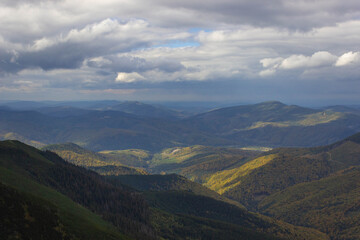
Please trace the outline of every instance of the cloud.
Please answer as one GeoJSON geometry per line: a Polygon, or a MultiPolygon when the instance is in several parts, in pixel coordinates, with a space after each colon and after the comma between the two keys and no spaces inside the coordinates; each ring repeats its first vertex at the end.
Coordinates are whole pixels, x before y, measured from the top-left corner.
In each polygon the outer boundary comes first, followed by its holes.
{"type": "MultiPolygon", "coordinates": [[[[60,34],[54,37],[45,37],[35,40],[31,46],[21,45],[15,49],[8,50],[6,54],[0,56],[1,60],[0,65],[1,70],[5,72],[17,72],[23,69],[39,67],[44,70],[61,69],[75,69],[81,67],[85,59],[88,59],[110,55],[106,58],[115,63],[116,58],[116,54],[130,51],[137,48],[145,48],[154,44],[153,41],[167,40],[166,34],[161,34],[162,30],[156,29],[150,29],[149,25],[146,21],[139,19],[133,19],[121,22],[115,19],[108,18],[100,22],[87,25],[79,29],[73,29],[65,34],[60,34]]],[[[135,68],[158,68],[167,71],[175,71],[182,68],[181,64],[170,60],[162,59],[148,63],[141,64],[141,60],[132,59],[130,58],[118,58],[117,60],[125,64],[124,68],[131,63],[137,63],[135,68]]],[[[132,71],[130,70],[124,70],[120,69],[121,71],[132,71]]],[[[122,67],[118,65],[118,69],[122,67]]]]}
{"type": "Polygon", "coordinates": [[[338,67],[347,65],[352,64],[359,62],[360,62],[360,52],[348,52],[339,57],[335,64],[335,66],[339,66],[338,67]]]}
{"type": "MultiPolygon", "coordinates": [[[[320,84],[320,79],[358,79],[359,73],[356,68],[343,68],[339,66],[349,66],[359,61],[360,23],[360,3],[356,0],[341,1],[337,0],[297,1],[275,0],[269,3],[259,0],[190,1],[140,0],[90,0],[86,1],[54,0],[25,0],[13,1],[5,0],[0,2],[0,86],[4,89],[23,86],[28,91],[44,88],[51,89],[85,90],[90,91],[109,89],[117,89],[130,85],[135,85],[140,88],[149,89],[156,85],[160,88],[170,83],[189,82],[196,81],[205,85],[211,82],[218,82],[217,88],[224,82],[245,82],[244,87],[251,88],[256,81],[260,86],[271,82],[274,86],[285,85],[284,80],[294,82],[305,77],[313,76],[312,84],[320,84]]],[[[170,86],[184,87],[180,84],[170,86]]],[[[355,87],[349,83],[349,89],[355,87]]]]}
{"type": "Polygon", "coordinates": [[[278,68],[283,61],[284,59],[280,57],[276,58],[265,58],[260,60],[260,62],[264,68],[278,68]]]}
{"type": "Polygon", "coordinates": [[[135,72],[130,73],[120,72],[116,74],[118,75],[117,76],[115,80],[116,82],[129,83],[141,80],[144,80],[144,77],[141,75],[135,72]]]}
{"type": "Polygon", "coordinates": [[[345,54],[340,57],[338,57],[326,51],[320,51],[315,53],[310,56],[300,55],[292,55],[284,59],[280,57],[276,58],[267,58],[260,60],[260,62],[264,68],[268,68],[259,72],[259,76],[267,76],[275,74],[279,70],[304,69],[316,68],[338,66],[342,66],[360,60],[360,54],[350,52],[345,54]]]}
{"type": "Polygon", "coordinates": [[[279,68],[286,69],[292,69],[310,67],[317,67],[322,66],[331,65],[336,61],[337,57],[325,51],[315,52],[312,56],[297,55],[293,55],[283,60],[279,67],[279,68]]]}

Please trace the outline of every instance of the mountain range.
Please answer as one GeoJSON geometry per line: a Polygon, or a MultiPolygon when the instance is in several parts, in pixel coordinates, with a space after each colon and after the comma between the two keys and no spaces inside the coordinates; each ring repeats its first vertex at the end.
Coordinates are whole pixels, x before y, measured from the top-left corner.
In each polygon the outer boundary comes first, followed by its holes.
{"type": "Polygon", "coordinates": [[[0,107],[0,136],[4,139],[18,139],[28,144],[13,140],[0,141],[0,210],[5,213],[0,221],[1,239],[30,237],[36,239],[240,239],[358,239],[360,230],[358,223],[360,219],[360,132],[360,116],[357,108],[346,106],[334,106],[318,109],[307,108],[275,102],[271,102],[222,108],[190,116],[179,111],[137,102],[107,102],[80,104],[69,106],[53,106],[27,103],[27,110],[9,106],[0,107]]]}
{"type": "Polygon", "coordinates": [[[350,112],[306,108],[293,105],[288,105],[278,102],[267,102],[251,105],[245,105],[218,109],[188,117],[179,116],[177,111],[135,102],[118,104],[105,102],[100,108],[94,108],[95,102],[88,108],[78,109],[76,104],[72,107],[41,108],[25,111],[13,110],[5,108],[0,109],[0,139],[17,139],[34,146],[42,146],[55,143],[72,142],[89,149],[97,151],[102,150],[118,150],[136,148],[156,152],[165,148],[178,147],[184,147],[194,145],[223,146],[234,146],[238,147],[253,146],[267,147],[296,146],[317,146],[330,144],[360,131],[360,115],[350,112]]]}

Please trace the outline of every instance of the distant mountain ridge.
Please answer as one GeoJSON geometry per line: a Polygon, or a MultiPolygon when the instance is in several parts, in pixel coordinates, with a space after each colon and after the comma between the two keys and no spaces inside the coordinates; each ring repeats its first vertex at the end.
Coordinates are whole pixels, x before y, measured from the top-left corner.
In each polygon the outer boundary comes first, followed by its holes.
{"type": "Polygon", "coordinates": [[[136,101],[128,101],[113,106],[106,109],[108,110],[119,111],[120,111],[140,116],[156,118],[166,118],[174,119],[187,116],[182,113],[183,112],[173,110],[163,107],[147,104],[136,101]]]}
{"type": "Polygon", "coordinates": [[[225,146],[261,146],[268,147],[291,146],[316,146],[330,144],[360,131],[360,115],[343,112],[336,112],[329,110],[317,110],[291,105],[291,106],[278,102],[266,102],[253,105],[247,105],[223,108],[182,119],[175,119],[169,116],[174,112],[153,106],[131,102],[124,106],[143,116],[117,111],[108,111],[90,110],[78,111],[74,109],[59,108],[50,110],[43,110],[48,111],[47,115],[32,111],[15,111],[0,109],[0,139],[19,139],[29,144],[44,145],[53,143],[72,142],[93,150],[117,150],[135,148],[156,151],[171,147],[196,145],[225,146]],[[144,108],[148,110],[140,110],[144,108]]]}

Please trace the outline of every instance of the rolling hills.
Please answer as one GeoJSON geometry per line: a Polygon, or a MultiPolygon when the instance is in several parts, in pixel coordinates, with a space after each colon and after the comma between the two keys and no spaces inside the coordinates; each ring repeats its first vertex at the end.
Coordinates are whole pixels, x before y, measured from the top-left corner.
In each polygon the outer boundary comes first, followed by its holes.
{"type": "Polygon", "coordinates": [[[240,145],[261,146],[277,147],[282,146],[316,146],[329,144],[342,139],[355,133],[360,130],[359,120],[359,116],[355,114],[332,111],[326,111],[307,108],[294,105],[287,105],[274,101],[250,105],[246,105],[223,108],[196,115],[185,120],[186,124],[206,132],[212,132],[216,135],[236,142],[240,145]]]}
{"type": "MultiPolygon", "coordinates": [[[[354,113],[341,111],[312,109],[275,102],[267,102],[251,105],[245,105],[218,109],[186,118],[179,119],[171,117],[168,109],[159,108],[164,112],[157,114],[156,106],[132,102],[122,105],[128,113],[122,112],[120,106],[114,110],[97,110],[100,109],[111,109],[115,107],[115,102],[109,105],[103,104],[96,110],[96,108],[79,110],[73,108],[59,107],[38,109],[45,114],[34,111],[17,111],[6,109],[0,109],[0,139],[17,139],[38,146],[56,143],[71,142],[95,151],[108,150],[142,149],[154,152],[173,147],[184,147],[194,145],[221,146],[234,146],[238,147],[253,146],[268,147],[295,146],[316,146],[330,144],[353,134],[360,130],[360,116],[354,113]],[[149,115],[154,112],[154,116],[149,115]]],[[[82,106],[78,104],[74,106],[82,106]]]]}
{"type": "Polygon", "coordinates": [[[195,129],[184,126],[177,120],[146,118],[117,111],[91,111],[90,113],[78,116],[56,117],[44,115],[34,111],[14,111],[0,110],[0,138],[7,139],[9,134],[18,138],[29,144],[35,141],[43,145],[67,142],[73,142],[81,146],[94,150],[116,150],[133,148],[137,148],[149,150],[160,150],[166,147],[176,146],[190,144],[197,142],[212,145],[227,145],[234,142],[218,137],[215,137],[210,134],[201,132],[195,129]]]}
{"type": "Polygon", "coordinates": [[[67,161],[79,166],[82,166],[95,171],[103,175],[123,175],[146,174],[145,170],[154,174],[175,173],[186,177],[196,182],[203,183],[208,177],[217,172],[225,169],[234,168],[260,154],[260,151],[255,151],[227,148],[214,147],[197,145],[188,147],[182,147],[170,148],[154,154],[148,151],[138,149],[116,150],[101,151],[97,153],[83,148],[73,143],[67,143],[63,144],[54,144],[45,146],[41,149],[52,151],[56,153],[67,161]]]}
{"type": "MultiPolygon", "coordinates": [[[[5,228],[9,231],[1,232],[1,237],[22,236],[26,233],[28,238],[55,236],[54,239],[159,239],[163,238],[176,239],[215,237],[221,239],[328,239],[326,235],[318,231],[306,228],[298,227],[255,214],[249,212],[232,204],[206,196],[187,191],[139,191],[85,169],[66,162],[54,153],[47,151],[41,151],[17,141],[2,141],[0,145],[0,190],[2,191],[0,208],[12,205],[11,209],[5,208],[6,214],[0,221],[0,226],[3,230],[9,222],[13,223],[12,228],[5,228]],[[52,228],[40,233],[41,223],[46,220],[45,226],[52,228]],[[44,213],[44,219],[39,218],[44,213]],[[203,208],[198,208],[200,203],[203,208]],[[32,226],[30,231],[27,226],[32,226]]],[[[132,177],[145,177],[140,175],[132,177]]],[[[161,182],[170,180],[166,178],[161,182]]]]}

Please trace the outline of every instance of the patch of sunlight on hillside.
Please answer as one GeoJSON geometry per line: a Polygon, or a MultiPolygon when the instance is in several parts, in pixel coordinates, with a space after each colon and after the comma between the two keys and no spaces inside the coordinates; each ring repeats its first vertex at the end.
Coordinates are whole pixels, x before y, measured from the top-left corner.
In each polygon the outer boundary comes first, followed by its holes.
{"type": "Polygon", "coordinates": [[[154,159],[153,157],[153,162],[158,164],[171,163],[180,163],[197,155],[200,154],[205,147],[204,146],[196,145],[197,146],[186,147],[182,147],[170,148],[163,151],[159,154],[155,154],[154,159]]]}
{"type": "Polygon", "coordinates": [[[256,151],[266,152],[271,150],[274,148],[269,147],[253,146],[249,146],[240,148],[241,150],[256,151]]]}
{"type": "Polygon", "coordinates": [[[314,126],[319,124],[323,124],[331,122],[337,120],[343,116],[343,114],[338,112],[333,112],[329,111],[331,112],[320,112],[312,114],[305,115],[303,118],[296,120],[292,121],[274,122],[256,122],[249,127],[243,130],[249,130],[258,128],[262,128],[268,126],[280,127],[299,126],[314,126]]]}
{"type": "Polygon", "coordinates": [[[221,194],[222,194],[232,188],[235,187],[241,183],[241,180],[238,178],[245,176],[254,170],[266,164],[272,160],[278,155],[274,154],[271,154],[269,155],[263,156],[255,159],[237,168],[228,170],[221,171],[212,175],[209,179],[204,185],[209,188],[221,194]]]}

